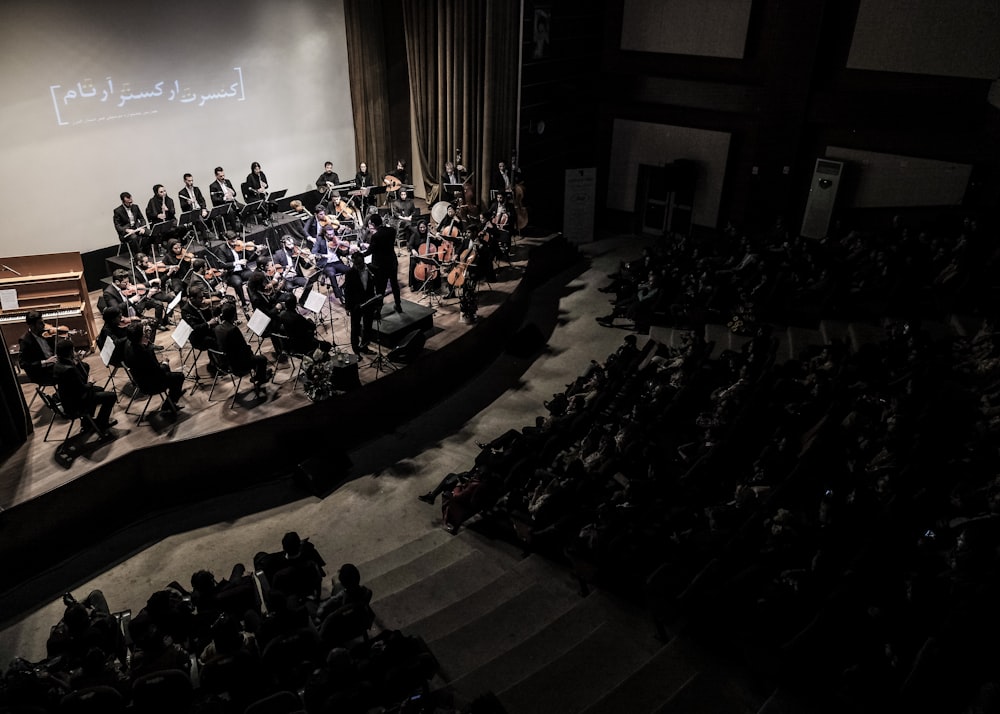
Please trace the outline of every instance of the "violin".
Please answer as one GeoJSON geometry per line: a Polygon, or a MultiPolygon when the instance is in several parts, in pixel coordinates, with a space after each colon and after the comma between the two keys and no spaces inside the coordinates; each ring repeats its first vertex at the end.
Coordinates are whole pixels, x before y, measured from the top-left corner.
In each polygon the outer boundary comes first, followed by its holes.
{"type": "Polygon", "coordinates": [[[255,252],[257,248],[256,244],[248,241],[244,241],[240,239],[236,239],[233,243],[233,248],[238,252],[243,252],[248,251],[255,252]]]}
{"type": "Polygon", "coordinates": [[[45,323],[41,337],[44,339],[58,338],[59,339],[65,339],[72,335],[80,334],[81,330],[75,329],[71,329],[66,325],[53,325],[45,323]]]}
{"type": "Polygon", "coordinates": [[[194,253],[184,250],[178,258],[179,261],[188,262],[188,263],[192,262],[195,258],[194,253]]]}
{"type": "Polygon", "coordinates": [[[206,281],[210,281],[222,277],[223,271],[218,268],[210,267],[205,269],[204,277],[206,281]]]}

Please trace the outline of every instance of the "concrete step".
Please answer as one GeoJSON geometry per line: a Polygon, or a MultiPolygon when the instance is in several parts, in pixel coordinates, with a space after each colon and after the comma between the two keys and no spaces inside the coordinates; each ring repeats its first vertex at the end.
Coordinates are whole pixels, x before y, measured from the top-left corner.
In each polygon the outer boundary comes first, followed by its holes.
{"type": "Polygon", "coordinates": [[[726,714],[756,714],[762,702],[737,680],[719,670],[711,671],[702,670],[694,676],[663,706],[654,714],[718,714],[722,712],[726,714]]]}
{"type": "MultiPolygon", "coordinates": [[[[436,571],[406,587],[384,595],[378,595],[372,600],[380,625],[385,628],[410,630],[412,623],[442,610],[450,610],[455,603],[495,581],[506,572],[499,562],[488,557],[478,550],[473,550],[459,559],[445,565],[436,571]]],[[[420,566],[424,565],[426,557],[420,559],[420,566]]]]}
{"type": "Polygon", "coordinates": [[[634,633],[619,628],[616,623],[610,621],[604,623],[559,657],[536,670],[512,686],[498,693],[498,697],[508,711],[523,714],[547,714],[551,712],[579,712],[617,687],[648,659],[648,653],[641,647],[635,646],[634,633]]]}
{"type": "Polygon", "coordinates": [[[358,564],[364,583],[371,588],[371,581],[380,577],[430,552],[443,545],[455,542],[458,547],[465,547],[465,552],[472,550],[472,546],[465,545],[464,539],[458,539],[441,529],[433,529],[420,537],[368,561],[358,564]]]}
{"type": "Polygon", "coordinates": [[[584,710],[586,714],[618,714],[623,711],[635,714],[648,714],[656,711],[667,703],[705,665],[706,659],[695,647],[680,639],[675,638],[661,649],[617,686],[584,710]]]}
{"type": "Polygon", "coordinates": [[[452,684],[457,690],[471,696],[490,690],[496,691],[514,683],[538,667],[566,651],[603,623],[606,617],[603,607],[595,607],[577,596],[561,596],[536,583],[477,619],[428,644],[441,664],[441,677],[452,684]]]}

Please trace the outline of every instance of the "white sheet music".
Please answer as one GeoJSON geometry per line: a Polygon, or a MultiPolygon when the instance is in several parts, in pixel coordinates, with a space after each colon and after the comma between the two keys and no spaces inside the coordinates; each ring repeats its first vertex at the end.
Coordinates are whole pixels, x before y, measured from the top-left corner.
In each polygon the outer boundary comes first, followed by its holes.
{"type": "Polygon", "coordinates": [[[179,348],[183,348],[187,344],[193,328],[182,318],[170,336],[179,348]]]}
{"type": "Polygon", "coordinates": [[[258,309],[255,309],[247,324],[248,328],[260,338],[271,321],[271,318],[265,313],[258,309]]]}
{"type": "Polygon", "coordinates": [[[310,293],[303,306],[308,310],[314,313],[318,313],[322,310],[326,303],[327,299],[325,295],[317,290],[310,291],[310,293]]]}
{"type": "Polygon", "coordinates": [[[115,341],[108,335],[100,352],[100,357],[105,367],[108,367],[115,349],[115,341]]]}
{"type": "Polygon", "coordinates": [[[180,302],[183,296],[182,292],[178,292],[175,296],[169,303],[167,307],[167,312],[168,314],[174,310],[180,302]]]}
{"type": "Polygon", "coordinates": [[[0,291],[0,309],[5,310],[15,310],[19,308],[17,289],[4,289],[0,291]]]}

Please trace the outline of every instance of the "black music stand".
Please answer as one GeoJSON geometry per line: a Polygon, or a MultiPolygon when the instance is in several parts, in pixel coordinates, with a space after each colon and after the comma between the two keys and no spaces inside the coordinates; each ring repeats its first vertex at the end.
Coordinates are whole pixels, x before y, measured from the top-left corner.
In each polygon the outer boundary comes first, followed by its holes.
{"type": "Polygon", "coordinates": [[[232,208],[232,202],[228,202],[221,205],[213,207],[210,211],[207,221],[212,227],[216,240],[222,240],[217,229],[218,220],[223,220],[223,236],[225,233],[225,228],[224,217],[232,208]]]}
{"type": "Polygon", "coordinates": [[[382,309],[385,297],[385,294],[379,294],[362,304],[359,309],[363,310],[372,304],[377,303],[377,309],[374,315],[374,320],[376,328],[376,334],[377,354],[366,367],[375,367],[375,378],[378,379],[379,375],[383,368],[390,368],[394,371],[399,368],[388,357],[387,355],[383,355],[381,340],[381,331],[382,309]]]}
{"type": "Polygon", "coordinates": [[[162,238],[176,227],[176,222],[174,218],[166,221],[159,222],[152,225],[148,234],[151,243],[157,244],[162,242],[162,238]]]}

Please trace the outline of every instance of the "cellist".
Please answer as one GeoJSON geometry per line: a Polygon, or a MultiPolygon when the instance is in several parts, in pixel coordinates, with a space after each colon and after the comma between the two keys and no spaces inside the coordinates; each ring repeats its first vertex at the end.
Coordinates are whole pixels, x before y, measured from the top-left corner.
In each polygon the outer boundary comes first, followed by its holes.
{"type": "Polygon", "coordinates": [[[429,290],[437,290],[440,286],[440,240],[428,230],[428,225],[425,219],[417,222],[410,234],[408,245],[410,252],[409,279],[408,284],[413,292],[423,289],[425,283],[429,290]]]}

